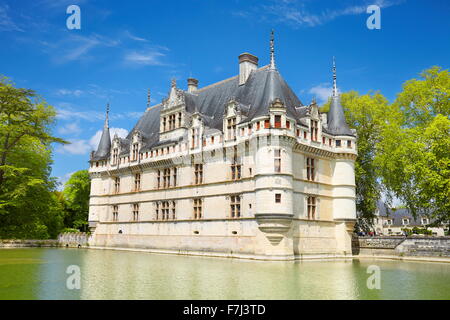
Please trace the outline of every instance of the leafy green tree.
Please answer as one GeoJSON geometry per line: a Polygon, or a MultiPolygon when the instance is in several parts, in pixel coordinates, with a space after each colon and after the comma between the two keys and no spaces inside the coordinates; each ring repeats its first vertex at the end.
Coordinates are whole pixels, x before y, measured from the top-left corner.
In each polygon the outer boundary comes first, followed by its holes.
{"type": "Polygon", "coordinates": [[[81,170],[72,174],[68,181],[67,181],[63,192],[67,205],[67,212],[65,222],[65,226],[75,228],[87,231],[89,207],[90,185],[90,179],[88,170],[81,170]]]}
{"type": "Polygon", "coordinates": [[[384,133],[384,139],[380,144],[377,162],[380,168],[380,174],[386,188],[402,201],[415,217],[418,214],[427,214],[441,222],[450,221],[450,157],[450,73],[438,67],[433,67],[422,72],[419,79],[413,79],[404,83],[403,89],[394,103],[402,112],[402,121],[400,127],[388,127],[384,133]]]}
{"type": "Polygon", "coordinates": [[[55,180],[50,177],[51,165],[51,142],[66,142],[51,135],[51,128],[57,112],[32,90],[17,88],[6,78],[0,78],[0,238],[47,238],[56,236],[58,230],[62,225],[62,214],[58,211],[53,194],[56,186],[55,180]]]}

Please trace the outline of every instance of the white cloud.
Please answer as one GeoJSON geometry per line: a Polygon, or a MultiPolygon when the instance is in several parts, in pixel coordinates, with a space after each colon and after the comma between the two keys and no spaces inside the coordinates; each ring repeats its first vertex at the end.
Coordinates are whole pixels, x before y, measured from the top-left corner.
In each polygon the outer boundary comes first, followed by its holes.
{"type": "Polygon", "coordinates": [[[165,54],[160,51],[161,50],[154,49],[150,49],[148,50],[139,52],[135,51],[127,53],[125,56],[125,60],[126,62],[138,65],[157,66],[165,65],[164,64],[161,58],[165,57],[165,54]]]}
{"type": "Polygon", "coordinates": [[[313,87],[307,92],[313,95],[317,98],[317,102],[320,104],[327,102],[328,98],[331,97],[332,93],[332,87],[327,84],[320,84],[318,85],[313,87]]]}
{"type": "Polygon", "coordinates": [[[58,128],[58,133],[65,135],[70,134],[79,134],[82,130],[75,121],[70,123],[68,123],[64,126],[58,128]]]}
{"type": "Polygon", "coordinates": [[[142,38],[132,34],[130,31],[126,30],[124,33],[126,37],[127,37],[133,40],[140,42],[148,42],[148,40],[144,38],[142,38]]]}
{"type": "MultiPolygon", "coordinates": [[[[88,153],[93,150],[97,150],[102,134],[102,130],[98,130],[89,140],[83,139],[75,139],[69,140],[70,144],[65,145],[61,146],[57,149],[57,152],[65,154],[84,155],[88,153]]],[[[121,128],[110,128],[110,135],[112,139],[117,132],[118,137],[125,138],[128,134],[128,130],[121,128]]]]}
{"type": "MultiPolygon", "coordinates": [[[[95,134],[89,141],[89,145],[91,146],[92,150],[96,150],[100,141],[102,133],[102,130],[100,130],[95,133],[95,134]]],[[[112,140],[114,136],[117,132],[117,135],[121,138],[125,138],[128,134],[128,130],[121,128],[110,128],[110,135],[112,140]]]]}
{"type": "Polygon", "coordinates": [[[76,171],[65,174],[61,177],[57,177],[57,180],[59,184],[57,187],[58,191],[62,191],[64,188],[64,186],[65,184],[76,171]]]}
{"type": "Polygon", "coordinates": [[[8,10],[9,12],[9,6],[5,4],[4,5],[0,5],[0,31],[18,31],[23,32],[23,30],[18,26],[17,25],[9,15],[8,10]]]}
{"type": "Polygon", "coordinates": [[[250,11],[231,12],[235,16],[239,16],[247,18],[251,15],[258,17],[262,20],[267,21],[283,23],[296,28],[303,26],[313,27],[316,26],[321,25],[342,16],[356,15],[366,13],[367,7],[373,4],[385,8],[400,4],[406,0],[374,0],[366,1],[362,4],[352,5],[346,7],[340,8],[327,9],[320,12],[314,13],[307,9],[305,2],[297,0],[285,0],[283,1],[273,1],[273,3],[269,5],[262,5],[250,11]]]}
{"type": "Polygon", "coordinates": [[[62,153],[66,153],[76,155],[83,155],[87,153],[92,149],[90,144],[89,144],[87,140],[79,139],[71,139],[73,140],[69,140],[69,144],[64,145],[58,148],[56,152],[62,153]]]}
{"type": "Polygon", "coordinates": [[[81,90],[77,90],[61,89],[57,91],[57,95],[68,96],[73,96],[77,97],[81,96],[84,92],[81,90]]]}

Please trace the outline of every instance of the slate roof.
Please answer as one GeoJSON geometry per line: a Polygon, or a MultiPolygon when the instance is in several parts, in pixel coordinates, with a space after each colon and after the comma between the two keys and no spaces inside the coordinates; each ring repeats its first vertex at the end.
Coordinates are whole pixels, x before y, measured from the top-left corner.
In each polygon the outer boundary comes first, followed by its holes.
{"type": "MultiPolygon", "coordinates": [[[[260,116],[268,115],[271,103],[276,99],[280,99],[284,104],[288,116],[297,119],[297,123],[303,126],[307,126],[307,122],[300,120],[308,115],[309,106],[304,106],[277,70],[268,66],[264,66],[251,72],[245,84],[239,85],[239,75],[199,89],[193,92],[182,91],[186,107],[186,111],[192,114],[198,112],[201,116],[207,129],[223,130],[223,117],[226,104],[232,100],[236,102],[243,116],[241,123],[249,121],[260,116]]],[[[160,113],[164,104],[159,104],[148,108],[125,139],[121,139],[121,155],[128,154],[130,142],[135,131],[139,131],[143,137],[143,145],[140,152],[147,151],[156,146],[173,142],[171,141],[160,141],[160,113]]],[[[327,132],[336,132],[353,135],[345,122],[344,113],[331,106],[327,132]],[[338,128],[341,124],[344,128],[338,128]]],[[[105,137],[105,144],[101,143],[95,155],[95,160],[109,156],[110,141],[108,146],[105,137]]]]}
{"type": "MultiPolygon", "coordinates": [[[[279,98],[286,106],[288,115],[297,119],[306,113],[306,109],[298,98],[282,77],[277,70],[271,70],[266,66],[253,71],[250,75],[245,84],[239,86],[239,76],[233,77],[203,88],[191,93],[183,91],[186,105],[186,111],[192,114],[196,112],[200,113],[205,125],[210,128],[222,131],[223,127],[223,117],[226,104],[231,100],[235,100],[238,104],[246,117],[244,123],[257,117],[267,115],[269,111],[270,104],[275,98],[279,98]]],[[[160,118],[160,114],[162,107],[162,103],[148,109],[140,119],[126,138],[130,141],[133,131],[137,130],[145,134],[144,145],[142,151],[148,150],[158,145],[165,144],[165,141],[159,142],[160,118]]]]}
{"type": "Polygon", "coordinates": [[[354,136],[346,121],[343,108],[340,103],[340,96],[333,96],[332,99],[329,112],[328,111],[327,120],[328,125],[327,128],[327,132],[332,134],[342,136],[354,136]]]}

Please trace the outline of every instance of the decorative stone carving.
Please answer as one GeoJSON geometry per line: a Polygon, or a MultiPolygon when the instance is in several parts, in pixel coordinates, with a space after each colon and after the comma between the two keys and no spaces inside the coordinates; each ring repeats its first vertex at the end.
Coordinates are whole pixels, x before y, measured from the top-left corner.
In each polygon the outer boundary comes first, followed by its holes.
{"type": "Polygon", "coordinates": [[[259,230],[263,232],[272,245],[278,245],[285,236],[290,229],[293,217],[293,214],[254,214],[257,221],[259,230]]]}

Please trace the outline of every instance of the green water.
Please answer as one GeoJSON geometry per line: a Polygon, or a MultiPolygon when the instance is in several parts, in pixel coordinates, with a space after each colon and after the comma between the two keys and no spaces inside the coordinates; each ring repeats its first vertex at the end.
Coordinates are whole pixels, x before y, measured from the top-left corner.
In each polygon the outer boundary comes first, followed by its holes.
{"type": "Polygon", "coordinates": [[[160,255],[136,252],[104,250],[32,248],[28,249],[0,249],[0,299],[450,299],[450,264],[380,260],[328,261],[316,262],[260,262],[212,258],[160,255]],[[67,290],[66,281],[69,276],[66,272],[69,265],[78,265],[81,273],[80,290],[67,290]],[[369,276],[366,269],[370,265],[379,265],[381,277],[381,289],[368,289],[366,283],[369,276]]]}

